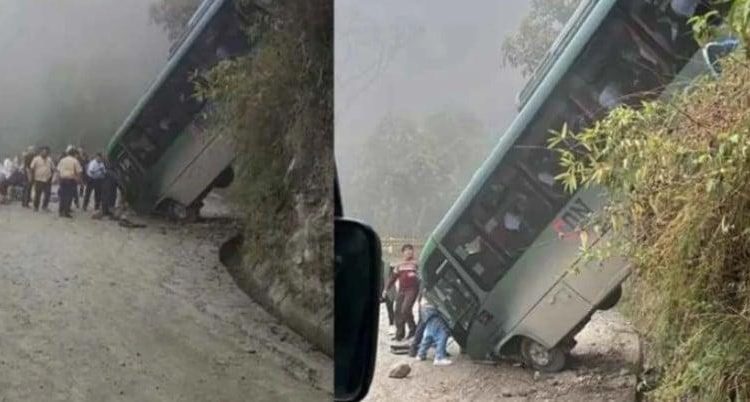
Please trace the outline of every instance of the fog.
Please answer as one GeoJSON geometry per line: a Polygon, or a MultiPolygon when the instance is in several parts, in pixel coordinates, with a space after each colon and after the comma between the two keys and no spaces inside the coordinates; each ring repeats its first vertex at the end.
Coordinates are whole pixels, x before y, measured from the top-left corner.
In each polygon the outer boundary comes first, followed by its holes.
{"type": "Polygon", "coordinates": [[[17,153],[28,145],[45,143],[57,147],[70,143],[86,146],[93,151],[102,148],[167,59],[168,43],[163,30],[150,21],[148,9],[153,0],[3,0],[0,4],[0,91],[3,95],[0,99],[0,156],[17,153]]]}
{"type": "MultiPolygon", "coordinates": [[[[513,32],[528,9],[528,2],[523,0],[502,1],[480,0],[467,3],[444,0],[418,0],[406,2],[395,0],[336,0],[336,152],[346,214],[366,219],[385,235],[423,235],[437,223],[515,115],[514,98],[525,81],[517,71],[501,68],[501,42],[508,33],[513,32]],[[402,159],[418,154],[435,134],[435,129],[424,129],[426,118],[447,113],[457,114],[480,123],[476,132],[453,132],[456,140],[478,145],[465,146],[456,165],[445,165],[448,154],[436,158],[434,164],[440,168],[461,170],[454,182],[442,181],[434,188],[424,184],[430,178],[402,181],[402,186],[414,188],[395,190],[387,184],[400,177],[381,180],[363,174],[379,160],[387,161],[380,175],[399,166],[402,159]],[[416,128],[403,138],[404,143],[391,147],[378,147],[372,137],[386,135],[388,131],[378,131],[379,124],[387,115],[412,120],[416,128]],[[431,210],[411,209],[410,203],[441,204],[431,210]],[[411,147],[408,153],[399,154],[399,146],[411,147]],[[381,202],[381,198],[390,198],[394,202],[381,202]],[[393,152],[383,152],[387,148],[393,152]]],[[[441,140],[444,147],[451,147],[452,142],[441,140]]]]}

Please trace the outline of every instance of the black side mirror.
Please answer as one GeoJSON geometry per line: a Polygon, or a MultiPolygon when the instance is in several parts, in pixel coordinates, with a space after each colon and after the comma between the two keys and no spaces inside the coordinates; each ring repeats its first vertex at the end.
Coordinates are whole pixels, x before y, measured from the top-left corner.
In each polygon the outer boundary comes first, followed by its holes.
{"type": "Polygon", "coordinates": [[[374,373],[379,316],[380,277],[382,273],[381,244],[378,236],[370,227],[358,222],[337,217],[335,224],[335,401],[359,401],[367,395],[374,373]]]}

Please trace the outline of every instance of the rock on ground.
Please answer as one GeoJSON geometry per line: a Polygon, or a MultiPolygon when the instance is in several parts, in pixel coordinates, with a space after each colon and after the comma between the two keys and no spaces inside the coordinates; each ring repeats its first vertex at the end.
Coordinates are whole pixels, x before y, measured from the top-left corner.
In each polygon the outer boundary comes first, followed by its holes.
{"type": "Polygon", "coordinates": [[[388,376],[391,378],[396,378],[398,379],[407,377],[411,371],[411,366],[406,363],[396,363],[390,370],[388,376]]]}

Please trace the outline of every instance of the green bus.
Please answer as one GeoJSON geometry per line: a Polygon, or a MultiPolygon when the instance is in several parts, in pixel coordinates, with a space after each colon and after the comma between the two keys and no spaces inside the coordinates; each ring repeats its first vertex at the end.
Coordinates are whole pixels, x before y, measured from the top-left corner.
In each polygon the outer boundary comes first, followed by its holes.
{"type": "Polygon", "coordinates": [[[235,155],[231,135],[216,130],[209,120],[211,115],[211,105],[193,96],[196,73],[205,72],[223,60],[249,54],[253,51],[243,30],[247,16],[240,13],[233,0],[204,0],[194,14],[181,38],[172,46],[167,64],[116,132],[107,149],[107,155],[125,199],[131,208],[140,213],[164,213],[177,218],[197,217],[204,198],[214,188],[228,187],[234,178],[232,165],[235,155]]]}
{"type": "MultiPolygon", "coordinates": [[[[561,172],[558,154],[547,147],[552,130],[560,130],[565,123],[572,132],[582,130],[622,103],[638,107],[643,100],[661,97],[669,86],[711,70],[704,59],[707,52],[694,41],[688,16],[708,11],[708,6],[688,1],[604,0],[583,0],[518,97],[519,114],[426,242],[420,263],[425,297],[437,306],[451,326],[453,338],[471,358],[481,360],[520,356],[527,365],[542,371],[561,371],[579,333],[596,310],[612,308],[619,300],[622,283],[630,273],[625,258],[577,264],[580,258],[581,232],[592,215],[601,209],[606,199],[601,189],[587,188],[570,195],[554,178],[561,172]]],[[[605,235],[588,234],[588,244],[595,246],[605,235]]]]}

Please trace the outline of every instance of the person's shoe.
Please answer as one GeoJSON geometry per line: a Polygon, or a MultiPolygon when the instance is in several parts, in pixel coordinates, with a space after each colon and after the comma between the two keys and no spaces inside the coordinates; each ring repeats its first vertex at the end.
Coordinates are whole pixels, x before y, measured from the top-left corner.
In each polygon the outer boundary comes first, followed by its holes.
{"type": "Polygon", "coordinates": [[[442,359],[435,359],[433,363],[436,366],[447,366],[452,364],[453,362],[450,360],[446,358],[442,359]]]}
{"type": "Polygon", "coordinates": [[[415,360],[421,361],[425,361],[426,359],[426,355],[425,357],[419,356],[414,356],[415,360]]]}

